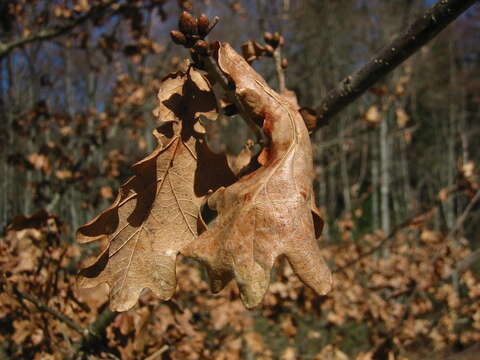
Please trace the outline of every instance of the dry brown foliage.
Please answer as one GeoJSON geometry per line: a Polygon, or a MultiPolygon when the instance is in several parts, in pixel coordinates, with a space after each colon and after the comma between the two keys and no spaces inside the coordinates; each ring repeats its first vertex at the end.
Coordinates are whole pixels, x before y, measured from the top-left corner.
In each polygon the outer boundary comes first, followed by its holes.
{"type": "Polygon", "coordinates": [[[380,234],[367,235],[354,244],[351,231],[346,223],[344,242],[323,247],[322,251],[336,270],[333,291],[323,299],[302,285],[290,268],[283,261],[272,277],[272,283],[259,312],[248,312],[241,303],[237,287],[231,284],[217,295],[210,294],[201,269],[190,261],[179,261],[177,266],[178,288],[175,301],[160,302],[154,294],[143,294],[134,309],[119,314],[107,325],[104,337],[94,345],[78,350],[77,342],[81,341],[82,333],[64,319],[69,320],[81,330],[96,320],[108,304],[108,292],[105,286],[86,291],[74,288],[76,262],[82,253],[79,246],[60,241],[63,227],[58,218],[44,212],[31,217],[19,217],[10,227],[0,246],[0,268],[1,274],[0,343],[18,358],[47,359],[63,359],[87,352],[94,358],[131,358],[205,359],[243,359],[253,356],[259,359],[293,358],[374,359],[416,359],[407,351],[419,347],[426,358],[435,350],[456,344],[468,345],[479,341],[480,317],[479,299],[480,279],[469,269],[459,274],[459,282],[454,286],[451,276],[457,265],[471,253],[465,241],[446,237],[429,229],[425,220],[405,228],[381,249],[389,255],[362,257],[363,253],[383,240],[380,234]],[[351,338],[350,330],[358,326],[365,342],[353,352],[343,341],[351,338]],[[48,312],[19,293],[31,295],[55,313],[48,312]]]}
{"type": "Polygon", "coordinates": [[[91,287],[106,282],[111,288],[111,309],[121,311],[133,307],[141,291],[147,287],[164,300],[171,298],[176,288],[175,264],[178,253],[197,259],[207,267],[212,292],[219,292],[233,277],[238,282],[243,303],[250,309],[260,303],[268,287],[272,267],[279,256],[285,255],[299,277],[321,295],[327,294],[331,286],[331,275],[321,256],[316,239],[323,224],[314,205],[312,183],[314,174],[310,139],[302,117],[290,100],[274,92],[260,76],[227,44],[220,44],[216,60],[221,72],[235,84],[234,96],[238,97],[251,121],[260,124],[269,141],[257,158],[258,168],[235,181],[224,156],[211,153],[204,139],[200,116],[218,117],[221,109],[216,108],[221,99],[217,99],[207,78],[192,65],[186,71],[169,75],[161,84],[158,97],[160,106],[155,111],[163,125],[155,132],[159,145],[151,155],[133,166],[137,174],[123,185],[114,204],[93,220],[79,229],[77,239],[81,242],[104,240],[109,243],[94,264],[82,270],[79,285],[83,287],[91,287]],[[200,215],[202,204],[219,214],[210,224],[205,224],[200,215]]]}

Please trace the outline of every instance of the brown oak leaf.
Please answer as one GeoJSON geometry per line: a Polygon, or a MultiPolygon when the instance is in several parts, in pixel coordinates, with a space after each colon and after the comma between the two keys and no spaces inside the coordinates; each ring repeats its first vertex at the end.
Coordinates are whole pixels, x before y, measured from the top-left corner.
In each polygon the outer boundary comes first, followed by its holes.
{"type": "Polygon", "coordinates": [[[202,138],[194,129],[199,115],[215,111],[216,101],[208,83],[200,73],[190,67],[187,71],[171,74],[164,79],[158,95],[160,105],[155,111],[164,124],[154,132],[159,144],[152,154],[132,166],[136,174],[122,185],[114,203],[94,219],[80,228],[77,233],[77,240],[84,243],[102,239],[108,244],[93,264],[80,271],[78,287],[89,288],[106,282],[110,288],[110,306],[112,310],[123,311],[134,306],[142,290],[147,287],[162,299],[169,299],[174,293],[176,286],[175,263],[179,250],[196,239],[199,226],[199,210],[202,200],[207,193],[234,181],[235,177],[228,168],[225,157],[211,153],[202,138]]]}
{"type": "Polygon", "coordinates": [[[257,160],[262,166],[253,172],[242,177],[232,185],[220,188],[208,198],[208,206],[218,212],[218,216],[200,236],[197,241],[190,243],[181,253],[196,258],[207,267],[212,291],[219,292],[233,277],[237,281],[245,307],[251,308],[260,303],[269,285],[271,269],[278,256],[285,255],[296,273],[303,282],[322,295],[330,291],[332,281],[331,274],[320,253],[316,238],[316,227],[318,233],[323,225],[314,204],[312,184],[314,174],[310,139],[302,117],[290,100],[274,92],[258,74],[227,44],[219,44],[217,59],[220,69],[235,85],[235,92],[245,108],[248,116],[257,123],[263,123],[263,130],[270,140],[270,144],[263,149],[257,160]]]}

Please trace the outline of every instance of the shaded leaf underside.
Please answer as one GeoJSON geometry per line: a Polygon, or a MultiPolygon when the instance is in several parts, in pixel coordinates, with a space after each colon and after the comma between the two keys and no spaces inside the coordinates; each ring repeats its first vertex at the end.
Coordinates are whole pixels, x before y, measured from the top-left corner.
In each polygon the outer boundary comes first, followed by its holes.
{"type": "MultiPolygon", "coordinates": [[[[82,270],[79,279],[79,287],[92,287],[105,282],[110,286],[111,308],[118,311],[127,310],[135,304],[142,290],[147,287],[162,299],[169,299],[174,293],[176,286],[175,266],[176,258],[181,248],[196,239],[197,233],[199,208],[206,191],[217,189],[216,183],[230,183],[234,180],[224,158],[210,153],[204,144],[193,131],[193,124],[198,114],[191,111],[193,107],[188,103],[206,95],[201,93],[201,79],[196,78],[196,83],[192,81],[191,70],[188,76],[179,73],[172,75],[165,80],[159,94],[160,105],[157,111],[159,116],[169,120],[155,134],[159,142],[157,149],[149,156],[133,166],[136,175],[123,185],[114,204],[89,223],[78,229],[77,240],[83,242],[104,239],[109,243],[94,264],[82,270]],[[199,156],[203,162],[208,161],[211,166],[207,169],[198,166],[199,156]]],[[[206,99],[203,110],[210,110],[215,104],[214,99],[206,99]]]]}

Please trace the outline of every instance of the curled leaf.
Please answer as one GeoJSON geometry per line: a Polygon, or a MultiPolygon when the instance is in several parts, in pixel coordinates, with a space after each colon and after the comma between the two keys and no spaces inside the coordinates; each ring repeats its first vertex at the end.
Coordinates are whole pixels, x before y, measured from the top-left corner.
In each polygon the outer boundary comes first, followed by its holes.
{"type": "Polygon", "coordinates": [[[227,44],[221,44],[218,50],[218,63],[222,72],[234,82],[236,95],[253,119],[263,118],[263,130],[270,140],[270,144],[262,150],[258,160],[262,166],[253,172],[242,177],[236,183],[219,189],[208,198],[208,206],[218,212],[218,216],[200,236],[198,241],[190,243],[181,253],[199,259],[207,268],[212,290],[216,292],[221,290],[234,277],[239,286],[243,302],[249,309],[260,303],[269,285],[271,268],[278,256],[285,255],[301,280],[321,295],[326,294],[331,288],[331,274],[321,255],[316,239],[315,224],[320,228],[319,218],[312,216],[312,187],[313,173],[312,151],[308,132],[301,116],[292,102],[270,89],[264,80],[227,44]]]}

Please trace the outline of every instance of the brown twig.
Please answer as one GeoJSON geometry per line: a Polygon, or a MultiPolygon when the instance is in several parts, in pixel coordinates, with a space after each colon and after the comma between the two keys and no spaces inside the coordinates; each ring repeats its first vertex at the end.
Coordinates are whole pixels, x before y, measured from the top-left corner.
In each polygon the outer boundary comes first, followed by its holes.
{"type": "Polygon", "coordinates": [[[63,26],[46,29],[37,32],[31,35],[5,43],[0,42],[0,59],[6,56],[14,49],[21,46],[38,41],[47,40],[63,35],[80,25],[118,1],[119,0],[110,0],[110,1],[94,7],[84,14],[71,22],[63,26]]]}
{"type": "MultiPolygon", "coordinates": [[[[414,219],[422,215],[422,214],[426,214],[437,209],[441,209],[441,202],[438,198],[437,201],[426,211],[421,212],[414,215],[404,221],[398,225],[375,246],[361,254],[359,256],[348,263],[341,267],[334,268],[332,271],[334,272],[338,272],[342,271],[351,266],[357,263],[361,260],[375,253],[384,247],[387,243],[390,240],[402,229],[411,224],[414,219]]],[[[457,220],[456,224],[444,238],[450,238],[454,232],[463,222],[475,203],[480,199],[480,189],[474,197],[470,202],[462,214],[457,220]]],[[[432,262],[433,264],[437,261],[441,254],[444,248],[443,246],[442,248],[438,250],[432,262]]],[[[458,187],[452,190],[458,190],[458,187]]]]}
{"type": "Polygon", "coordinates": [[[5,349],[3,344],[1,342],[0,345],[0,360],[10,360],[11,358],[7,353],[6,349],[5,349]]]}
{"type": "MultiPolygon", "coordinates": [[[[475,204],[480,198],[480,189],[467,206],[452,228],[444,238],[448,239],[454,235],[454,234],[463,223],[475,204]]],[[[443,246],[438,248],[435,253],[432,263],[435,263],[441,256],[446,247],[448,247],[448,243],[444,243],[443,246]]],[[[455,284],[455,277],[459,275],[457,274],[455,270],[452,274],[453,281],[455,284]]]]}
{"type": "Polygon", "coordinates": [[[352,74],[343,79],[336,87],[328,92],[317,110],[317,114],[319,119],[318,124],[325,124],[336,114],[359,97],[375,83],[394,69],[432,39],[466,10],[477,2],[476,0],[440,0],[421,15],[402,33],[378,53],[366,64],[352,74]]]}
{"type": "Polygon", "coordinates": [[[480,249],[477,249],[471,253],[463,259],[458,263],[455,270],[453,271],[452,276],[454,276],[458,278],[458,276],[462,274],[471,266],[476,263],[480,260],[480,249]]]}
{"type": "Polygon", "coordinates": [[[152,354],[148,356],[145,360],[154,360],[159,359],[161,355],[167,351],[168,351],[169,347],[168,345],[163,345],[160,349],[156,351],[152,354]]]}
{"type": "Polygon", "coordinates": [[[29,294],[25,293],[20,290],[15,286],[12,287],[13,291],[17,298],[21,300],[27,300],[35,305],[39,310],[44,311],[50,314],[59,320],[78,333],[84,335],[84,329],[70,318],[63,314],[52,309],[47,305],[39,299],[29,294]]]}
{"type": "Polygon", "coordinates": [[[278,87],[279,93],[284,93],[286,89],[286,85],[285,72],[284,68],[282,66],[282,55],[281,46],[278,46],[275,50],[273,54],[273,56],[275,63],[276,75],[277,73],[278,87]]]}
{"type": "Polygon", "coordinates": [[[480,190],[478,190],[474,197],[472,199],[467,206],[461,215],[457,220],[447,236],[448,237],[452,236],[455,232],[457,232],[459,228],[461,228],[466,219],[473,208],[473,207],[480,199],[480,190]]]}
{"type": "Polygon", "coordinates": [[[423,214],[427,213],[439,206],[437,204],[427,211],[420,214],[416,214],[401,223],[394,228],[388,235],[384,236],[380,242],[376,245],[367,251],[366,251],[361,254],[356,258],[352,260],[348,263],[340,267],[333,268],[331,272],[341,272],[357,263],[363,259],[375,253],[381,249],[386,245],[388,241],[395,237],[398,232],[410,224],[412,220],[423,214]]]}
{"type": "Polygon", "coordinates": [[[247,112],[242,102],[235,93],[235,89],[229,81],[225,76],[219,67],[216,61],[211,55],[203,57],[206,70],[213,78],[223,89],[229,100],[233,103],[248,125],[254,133],[258,140],[261,145],[265,145],[268,143],[268,139],[258,126],[253,122],[247,114],[247,112]]]}
{"type": "Polygon", "coordinates": [[[74,359],[83,351],[92,347],[95,348],[94,345],[100,343],[105,337],[106,328],[112,323],[117,316],[118,312],[113,312],[106,307],[97,317],[95,321],[88,326],[87,328],[83,329],[82,338],[79,342],[77,342],[73,348],[73,352],[70,359],[74,359]]]}
{"type": "Polygon", "coordinates": [[[86,345],[90,345],[103,339],[105,334],[106,328],[111,324],[118,314],[118,312],[113,312],[107,308],[98,315],[95,321],[86,328],[83,332],[83,337],[81,343],[81,347],[85,347],[86,345]]]}
{"type": "Polygon", "coordinates": [[[102,313],[101,312],[95,320],[95,321],[85,328],[76,323],[69,317],[59,312],[52,309],[39,299],[29,294],[23,292],[13,285],[12,289],[17,298],[21,301],[25,299],[34,304],[39,310],[44,311],[50,314],[60,321],[64,323],[82,336],[81,340],[75,345],[73,358],[82,350],[93,344],[100,342],[105,336],[106,329],[114,320],[118,313],[110,311],[107,307],[102,313]]]}
{"type": "Polygon", "coordinates": [[[444,360],[473,360],[478,358],[478,354],[480,354],[480,343],[476,343],[470,347],[458,353],[452,354],[445,358],[444,360]]]}

